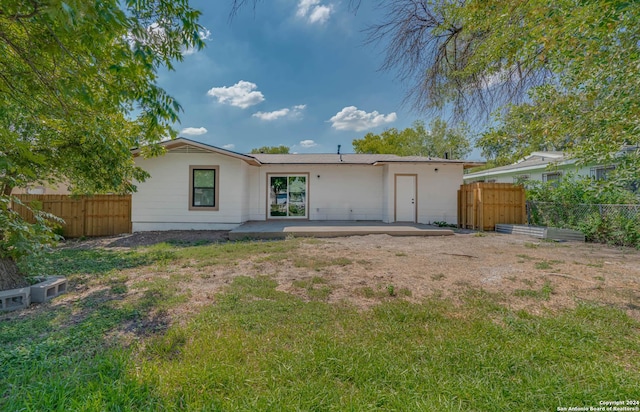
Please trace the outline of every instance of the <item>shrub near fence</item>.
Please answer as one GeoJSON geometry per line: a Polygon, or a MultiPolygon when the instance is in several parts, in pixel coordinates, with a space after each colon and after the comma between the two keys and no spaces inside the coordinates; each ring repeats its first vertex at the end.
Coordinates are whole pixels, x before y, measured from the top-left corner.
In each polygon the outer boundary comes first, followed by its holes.
{"type": "Polygon", "coordinates": [[[640,205],[585,204],[568,204],[528,201],[527,206],[528,223],[532,225],[547,226],[574,229],[582,231],[588,241],[640,248],[640,205]]]}
{"type": "MultiPolygon", "coordinates": [[[[65,195],[26,195],[22,194],[14,196],[26,205],[34,204],[39,209],[52,214],[66,221],[62,228],[62,233],[64,237],[101,236],[114,235],[131,232],[131,195],[102,195],[73,197],[65,195]]],[[[33,216],[27,208],[14,202],[13,208],[28,221],[33,221],[33,216]]]]}

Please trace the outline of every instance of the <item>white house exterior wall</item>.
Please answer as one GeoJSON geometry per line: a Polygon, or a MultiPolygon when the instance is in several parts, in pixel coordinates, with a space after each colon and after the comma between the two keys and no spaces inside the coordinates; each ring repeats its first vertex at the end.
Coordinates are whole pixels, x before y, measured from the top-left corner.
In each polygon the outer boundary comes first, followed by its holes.
{"type": "Polygon", "coordinates": [[[361,220],[393,222],[395,218],[395,176],[400,174],[417,175],[417,223],[428,223],[436,221],[457,222],[457,191],[462,181],[462,164],[450,163],[388,163],[379,165],[321,164],[267,164],[253,166],[238,158],[216,153],[181,153],[169,152],[164,156],[147,159],[136,157],[135,162],[152,176],[145,182],[138,184],[138,191],[132,196],[132,224],[134,232],[156,230],[224,230],[231,229],[249,220],[263,221],[268,219],[267,212],[268,176],[274,174],[303,174],[308,176],[307,210],[309,220],[361,220]],[[189,166],[219,166],[218,210],[189,210],[189,166]]]}
{"type": "Polygon", "coordinates": [[[151,175],[145,182],[137,184],[138,190],[132,197],[132,228],[134,232],[157,230],[222,230],[234,228],[248,219],[250,214],[248,205],[251,198],[249,180],[250,175],[249,166],[241,160],[219,154],[169,153],[163,156],[146,159],[137,156],[135,162],[151,175]],[[219,165],[219,211],[189,210],[189,166],[219,165]]]}
{"type": "Polygon", "coordinates": [[[385,184],[389,189],[386,199],[384,222],[391,222],[395,221],[395,175],[417,175],[417,222],[426,224],[441,221],[453,224],[457,224],[457,191],[462,183],[462,164],[389,164],[385,171],[385,184]]]}
{"type": "Polygon", "coordinates": [[[267,174],[308,174],[308,194],[307,203],[309,220],[382,220],[383,198],[382,184],[383,174],[383,166],[357,165],[264,165],[259,168],[259,187],[254,187],[251,191],[257,191],[259,195],[257,204],[252,204],[251,220],[265,220],[267,216],[267,174]]]}

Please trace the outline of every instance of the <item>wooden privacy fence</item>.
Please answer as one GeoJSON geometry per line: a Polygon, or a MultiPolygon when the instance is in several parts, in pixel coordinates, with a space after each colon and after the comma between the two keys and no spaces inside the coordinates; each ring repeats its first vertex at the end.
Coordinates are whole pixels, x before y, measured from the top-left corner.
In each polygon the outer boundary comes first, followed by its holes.
{"type": "MultiPolygon", "coordinates": [[[[101,236],[114,235],[124,233],[131,233],[131,195],[102,195],[73,197],[65,195],[15,195],[25,206],[37,201],[39,208],[64,220],[63,233],[64,237],[101,236]]],[[[13,208],[28,221],[33,221],[33,215],[26,207],[14,203],[13,208]]]]}
{"type": "Polygon", "coordinates": [[[479,230],[495,230],[495,224],[526,224],[526,208],[525,191],[523,186],[506,183],[473,183],[461,186],[458,192],[458,227],[479,230]]]}

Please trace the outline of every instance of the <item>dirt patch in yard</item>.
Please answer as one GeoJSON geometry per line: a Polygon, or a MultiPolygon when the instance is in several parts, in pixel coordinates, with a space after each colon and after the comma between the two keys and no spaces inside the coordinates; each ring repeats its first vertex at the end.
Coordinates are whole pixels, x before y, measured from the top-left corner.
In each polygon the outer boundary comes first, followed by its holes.
{"type": "MultiPolygon", "coordinates": [[[[575,307],[579,302],[591,302],[618,307],[640,321],[640,251],[628,248],[616,248],[598,244],[548,242],[524,236],[488,233],[484,234],[459,234],[442,237],[392,237],[385,234],[316,240],[304,240],[290,253],[271,257],[256,256],[229,264],[199,265],[196,261],[163,266],[131,269],[126,271],[130,284],[160,277],[181,278],[178,288],[189,296],[189,302],[171,310],[173,319],[192,313],[200,306],[215,302],[216,293],[238,276],[271,276],[277,281],[279,290],[298,295],[305,299],[332,302],[346,302],[366,309],[384,300],[403,299],[418,303],[430,298],[448,299],[455,303],[480,294],[490,294],[494,300],[509,308],[539,314],[575,307]]],[[[227,241],[226,232],[153,232],[70,243],[64,247],[126,248],[164,242],[185,245],[227,241]]]]}
{"type": "Polygon", "coordinates": [[[350,264],[317,269],[271,268],[283,289],[294,293],[299,290],[292,278],[321,277],[331,289],[328,300],[333,301],[345,300],[361,306],[370,306],[384,299],[402,298],[418,302],[430,297],[450,299],[455,302],[486,292],[506,306],[516,310],[523,309],[533,314],[573,307],[579,302],[592,302],[619,307],[636,319],[640,319],[640,251],[626,248],[613,248],[598,244],[568,243],[551,243],[523,236],[492,234],[480,235],[468,234],[451,237],[392,237],[384,235],[361,236],[327,240],[317,244],[304,244],[299,253],[308,256],[351,260],[350,264]]]}
{"type": "Polygon", "coordinates": [[[71,239],[65,242],[60,246],[63,248],[69,248],[86,249],[99,247],[108,248],[129,248],[147,246],[165,242],[180,245],[199,245],[211,243],[224,242],[229,241],[228,231],[201,231],[196,230],[192,231],[160,231],[138,232],[130,234],[124,234],[116,236],[90,238],[88,239],[71,239]]]}

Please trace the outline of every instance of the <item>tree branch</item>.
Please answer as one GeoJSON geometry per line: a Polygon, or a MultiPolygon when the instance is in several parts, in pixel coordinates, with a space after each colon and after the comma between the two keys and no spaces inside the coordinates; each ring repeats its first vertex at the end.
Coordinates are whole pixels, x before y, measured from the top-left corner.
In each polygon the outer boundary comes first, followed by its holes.
{"type": "Polygon", "coordinates": [[[17,13],[9,15],[4,12],[0,9],[0,15],[2,15],[6,16],[11,20],[17,21],[23,19],[28,19],[38,14],[40,10],[40,6],[36,0],[30,0],[31,5],[33,6],[33,10],[30,12],[25,14],[21,14],[17,13]]]}

